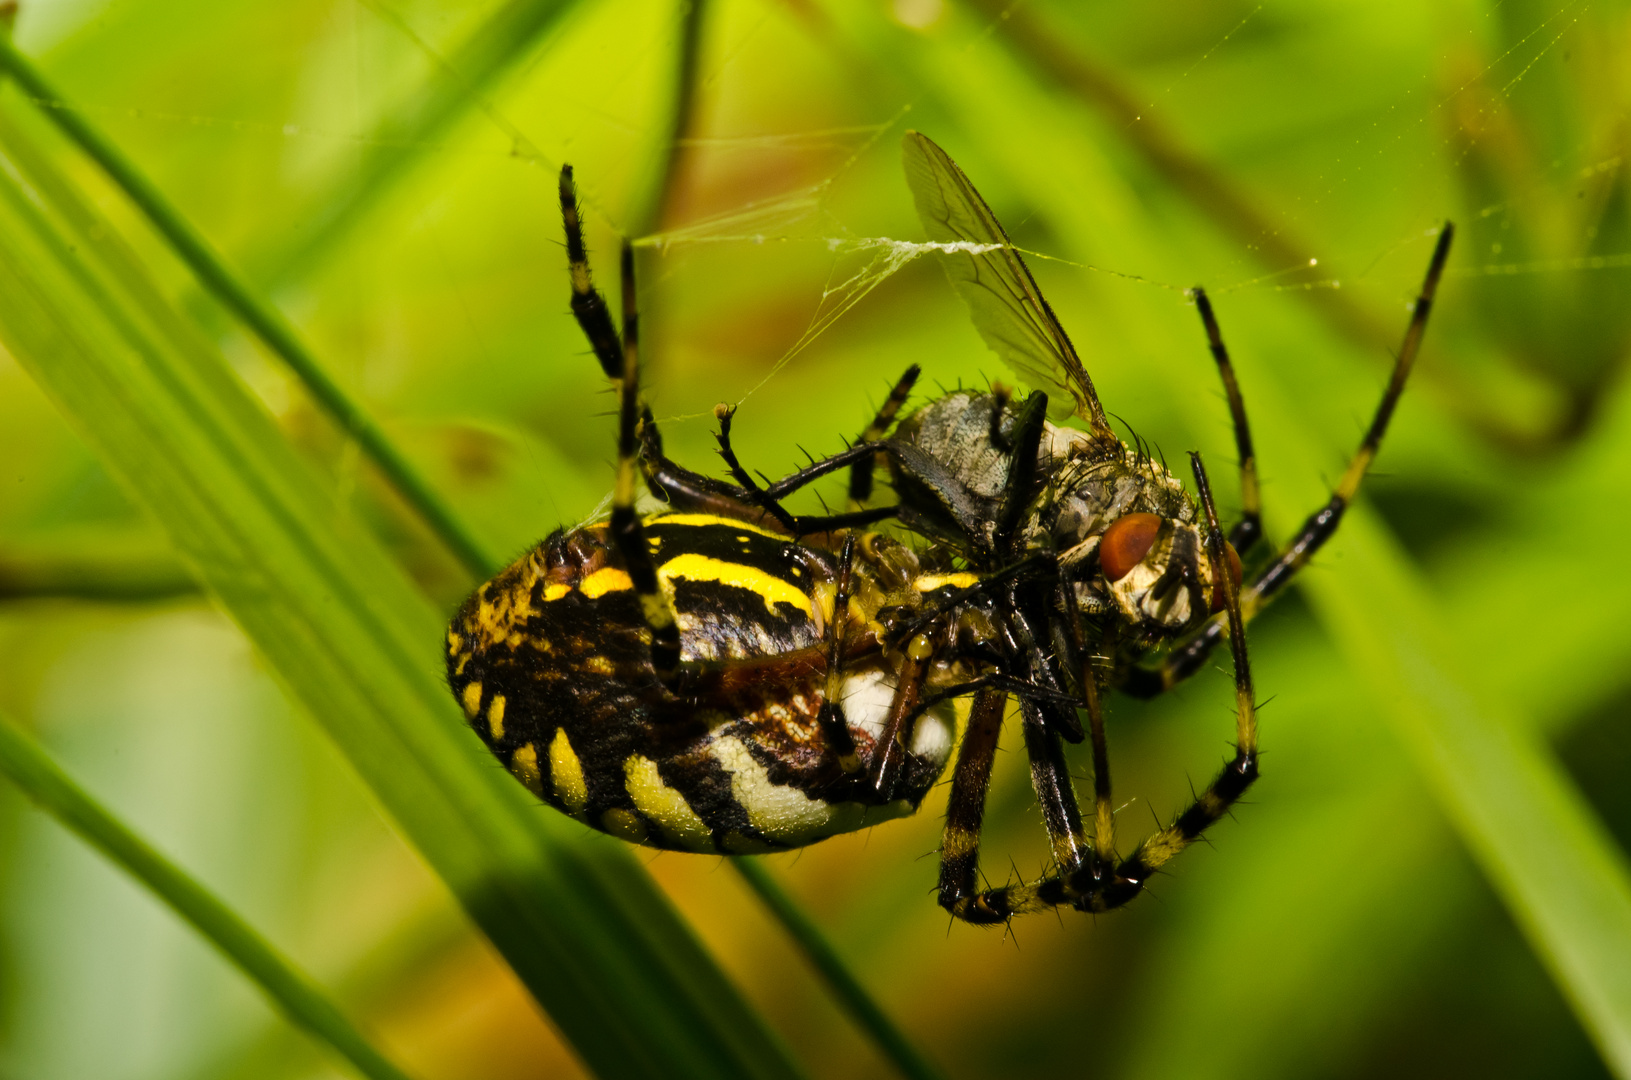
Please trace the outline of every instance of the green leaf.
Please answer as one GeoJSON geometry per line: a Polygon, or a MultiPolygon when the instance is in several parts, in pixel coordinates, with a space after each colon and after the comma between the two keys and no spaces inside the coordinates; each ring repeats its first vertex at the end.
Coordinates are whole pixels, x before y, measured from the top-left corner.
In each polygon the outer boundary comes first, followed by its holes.
{"type": "Polygon", "coordinates": [[[522,788],[498,770],[452,706],[439,672],[443,622],[375,541],[357,526],[333,492],[325,490],[219,356],[166,302],[116,236],[11,124],[0,125],[0,338],[168,534],[186,561],[266,655],[291,691],[322,723],[391,815],[526,984],[592,1070],[603,1076],[787,1076],[795,1072],[784,1051],[726,980],[624,848],[582,837],[582,828],[541,813],[522,788]]]}

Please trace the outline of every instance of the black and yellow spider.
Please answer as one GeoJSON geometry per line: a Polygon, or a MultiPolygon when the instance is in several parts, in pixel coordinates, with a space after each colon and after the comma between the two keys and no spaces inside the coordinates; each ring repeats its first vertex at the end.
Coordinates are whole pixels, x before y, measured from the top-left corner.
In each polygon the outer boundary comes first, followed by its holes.
{"type": "Polygon", "coordinates": [[[955,698],[973,696],[957,757],[941,854],[939,902],[959,918],[985,924],[1056,904],[1103,912],[1132,900],[1152,874],[1222,816],[1258,776],[1255,706],[1243,626],[1332,534],[1372,460],[1415,358],[1452,234],[1443,229],[1388,387],[1364,440],[1332,497],[1281,553],[1242,586],[1239,556],[1261,537],[1254,454],[1239,391],[1206,295],[1195,294],[1231,406],[1240,459],[1245,516],[1225,540],[1199,455],[1190,454],[1197,493],[1113,434],[1083,364],[1001,227],[961,170],[927,137],[908,133],[904,161],[919,211],[986,340],[1035,391],[1018,403],[1001,391],[947,393],[894,424],[919,372],[909,369],[855,446],[765,487],[756,483],[731,451],[731,410],[719,409],[719,443],[735,484],[700,476],[669,461],[640,393],[632,250],[622,250],[623,329],[620,335],[591,280],[569,166],[560,182],[575,314],[619,395],[617,480],[609,521],[554,533],[469,598],[447,632],[448,678],[473,727],[511,772],[543,800],[597,829],[655,847],[726,855],[784,850],[914,812],[953,755],[955,698]],[[1191,675],[1226,634],[1233,649],[1237,706],[1236,755],[1185,811],[1123,858],[1116,848],[1101,696],[1112,689],[1149,697],[1191,675]],[[983,889],[978,884],[978,837],[997,739],[1010,696],[1017,700],[1026,751],[1052,846],[1053,869],[1037,881],[983,889]],[[849,511],[811,519],[786,512],[783,497],[843,467],[851,470],[849,511]],[[1094,827],[1085,828],[1061,745],[1089,738],[1094,758],[1094,827]],[[898,501],[868,508],[877,461],[887,462],[898,501]],[[642,517],[635,509],[639,477],[667,510],[642,517]],[[907,541],[859,529],[894,517],[907,541]],[[1086,430],[1052,423],[1074,415],[1086,430]]]}

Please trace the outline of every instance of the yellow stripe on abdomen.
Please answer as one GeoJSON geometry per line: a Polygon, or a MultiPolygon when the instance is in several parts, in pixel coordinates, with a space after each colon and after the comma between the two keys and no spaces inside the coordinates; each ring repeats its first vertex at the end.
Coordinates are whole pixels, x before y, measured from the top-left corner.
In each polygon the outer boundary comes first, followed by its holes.
{"type": "Polygon", "coordinates": [[[978,575],[965,572],[934,575],[927,574],[921,575],[912,582],[913,588],[919,592],[927,592],[942,588],[950,587],[960,589],[972,587],[980,580],[978,575]]]}
{"type": "Polygon", "coordinates": [[[813,608],[809,595],[801,588],[755,567],[721,560],[697,554],[682,554],[659,565],[658,576],[671,590],[671,580],[678,578],[694,581],[712,581],[750,591],[763,598],[769,611],[774,614],[774,605],[778,603],[790,604],[812,618],[813,608]]]}
{"type": "Polygon", "coordinates": [[[613,567],[605,567],[587,576],[581,581],[579,588],[583,595],[590,599],[596,599],[608,592],[632,590],[633,584],[628,574],[623,570],[613,567]]]}
{"type": "Polygon", "coordinates": [[[625,787],[636,808],[656,825],[669,844],[684,850],[703,853],[715,851],[711,831],[706,824],[692,809],[682,794],[664,782],[654,760],[639,754],[632,754],[624,761],[625,787]]]}
{"type": "Polygon", "coordinates": [[[659,515],[646,519],[647,525],[658,526],[676,525],[689,526],[720,526],[740,531],[756,534],[785,542],[790,538],[786,535],[776,532],[732,518],[702,513],[676,513],[659,515]]]}

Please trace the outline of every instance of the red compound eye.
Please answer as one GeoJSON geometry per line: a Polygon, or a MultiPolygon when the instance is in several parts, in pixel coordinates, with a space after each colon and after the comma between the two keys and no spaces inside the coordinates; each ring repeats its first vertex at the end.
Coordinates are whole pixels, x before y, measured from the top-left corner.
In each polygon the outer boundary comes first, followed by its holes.
{"type": "MultiPolygon", "coordinates": [[[[1242,565],[1238,554],[1231,544],[1225,541],[1225,553],[1228,565],[1229,575],[1238,591],[1242,578],[1242,565]]],[[[1225,596],[1220,582],[1214,585],[1211,601],[1211,611],[1215,613],[1222,610],[1225,605],[1225,596]]]]}
{"type": "Polygon", "coordinates": [[[1162,526],[1162,519],[1157,515],[1149,513],[1134,513],[1124,515],[1114,522],[1103,535],[1099,548],[1100,565],[1106,579],[1111,582],[1120,580],[1142,561],[1155,542],[1162,526]]]}

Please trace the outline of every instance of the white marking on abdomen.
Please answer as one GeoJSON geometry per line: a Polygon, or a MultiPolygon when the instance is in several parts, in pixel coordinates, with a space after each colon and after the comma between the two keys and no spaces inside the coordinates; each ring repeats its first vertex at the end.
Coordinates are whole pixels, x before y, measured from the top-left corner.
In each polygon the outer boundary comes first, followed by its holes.
{"type": "Polygon", "coordinates": [[[889,713],[896,685],[893,675],[886,670],[874,668],[845,678],[839,698],[848,726],[869,735],[874,742],[882,736],[889,713]]]}

